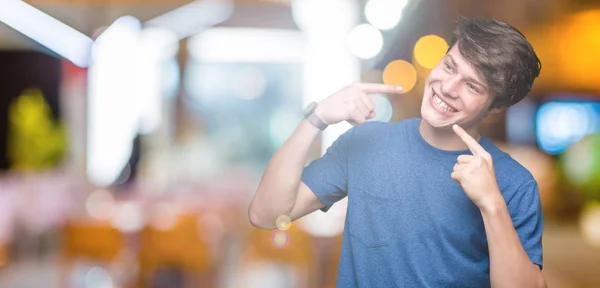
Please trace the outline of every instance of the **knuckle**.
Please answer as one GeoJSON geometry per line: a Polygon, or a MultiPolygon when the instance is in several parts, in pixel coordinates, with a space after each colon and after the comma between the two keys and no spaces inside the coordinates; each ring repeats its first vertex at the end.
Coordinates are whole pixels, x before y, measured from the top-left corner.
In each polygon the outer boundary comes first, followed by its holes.
{"type": "Polygon", "coordinates": [[[483,156],[485,160],[490,161],[492,160],[491,153],[490,155],[487,151],[483,156]]]}

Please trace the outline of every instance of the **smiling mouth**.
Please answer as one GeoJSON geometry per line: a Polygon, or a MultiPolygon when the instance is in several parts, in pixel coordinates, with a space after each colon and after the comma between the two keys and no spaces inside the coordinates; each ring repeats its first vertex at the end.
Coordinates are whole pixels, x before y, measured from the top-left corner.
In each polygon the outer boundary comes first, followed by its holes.
{"type": "Polygon", "coordinates": [[[454,113],[458,112],[458,110],[452,107],[445,102],[438,96],[434,90],[432,90],[433,95],[432,93],[433,104],[440,110],[444,112],[450,113],[454,113]]]}

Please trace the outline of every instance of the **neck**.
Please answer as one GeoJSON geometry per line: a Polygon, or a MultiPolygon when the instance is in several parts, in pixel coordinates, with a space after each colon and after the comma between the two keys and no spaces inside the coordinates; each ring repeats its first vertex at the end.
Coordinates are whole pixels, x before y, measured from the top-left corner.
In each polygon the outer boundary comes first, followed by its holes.
{"type": "MultiPolygon", "coordinates": [[[[468,149],[464,142],[457,136],[451,127],[443,128],[438,128],[432,126],[424,120],[421,120],[419,131],[425,141],[437,149],[451,151],[464,150],[468,149]]],[[[479,142],[480,136],[478,127],[466,128],[463,127],[467,133],[471,135],[475,139],[479,142]]]]}

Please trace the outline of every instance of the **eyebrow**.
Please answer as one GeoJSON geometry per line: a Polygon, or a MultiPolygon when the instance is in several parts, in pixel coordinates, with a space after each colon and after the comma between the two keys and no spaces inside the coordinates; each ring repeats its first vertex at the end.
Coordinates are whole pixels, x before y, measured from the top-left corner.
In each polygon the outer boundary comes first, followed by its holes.
{"type": "MultiPolygon", "coordinates": [[[[480,82],[475,79],[475,78],[469,76],[465,76],[466,80],[473,82],[487,91],[487,87],[480,82]]],[[[458,67],[458,66],[454,60],[452,56],[453,55],[448,54],[447,55],[451,62],[454,67],[458,67]]]]}

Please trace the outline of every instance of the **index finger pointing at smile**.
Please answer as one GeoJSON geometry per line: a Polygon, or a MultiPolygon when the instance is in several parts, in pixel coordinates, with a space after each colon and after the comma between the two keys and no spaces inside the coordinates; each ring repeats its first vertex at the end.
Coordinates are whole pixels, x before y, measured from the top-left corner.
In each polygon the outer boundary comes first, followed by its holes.
{"type": "Polygon", "coordinates": [[[475,155],[484,155],[486,152],[484,148],[470,135],[466,132],[463,128],[456,124],[454,124],[453,127],[454,132],[458,135],[467,146],[470,151],[475,155]]]}
{"type": "Polygon", "coordinates": [[[389,93],[398,93],[402,92],[403,88],[399,86],[395,86],[391,85],[375,83],[356,83],[352,85],[361,90],[365,93],[368,94],[389,93]]]}

